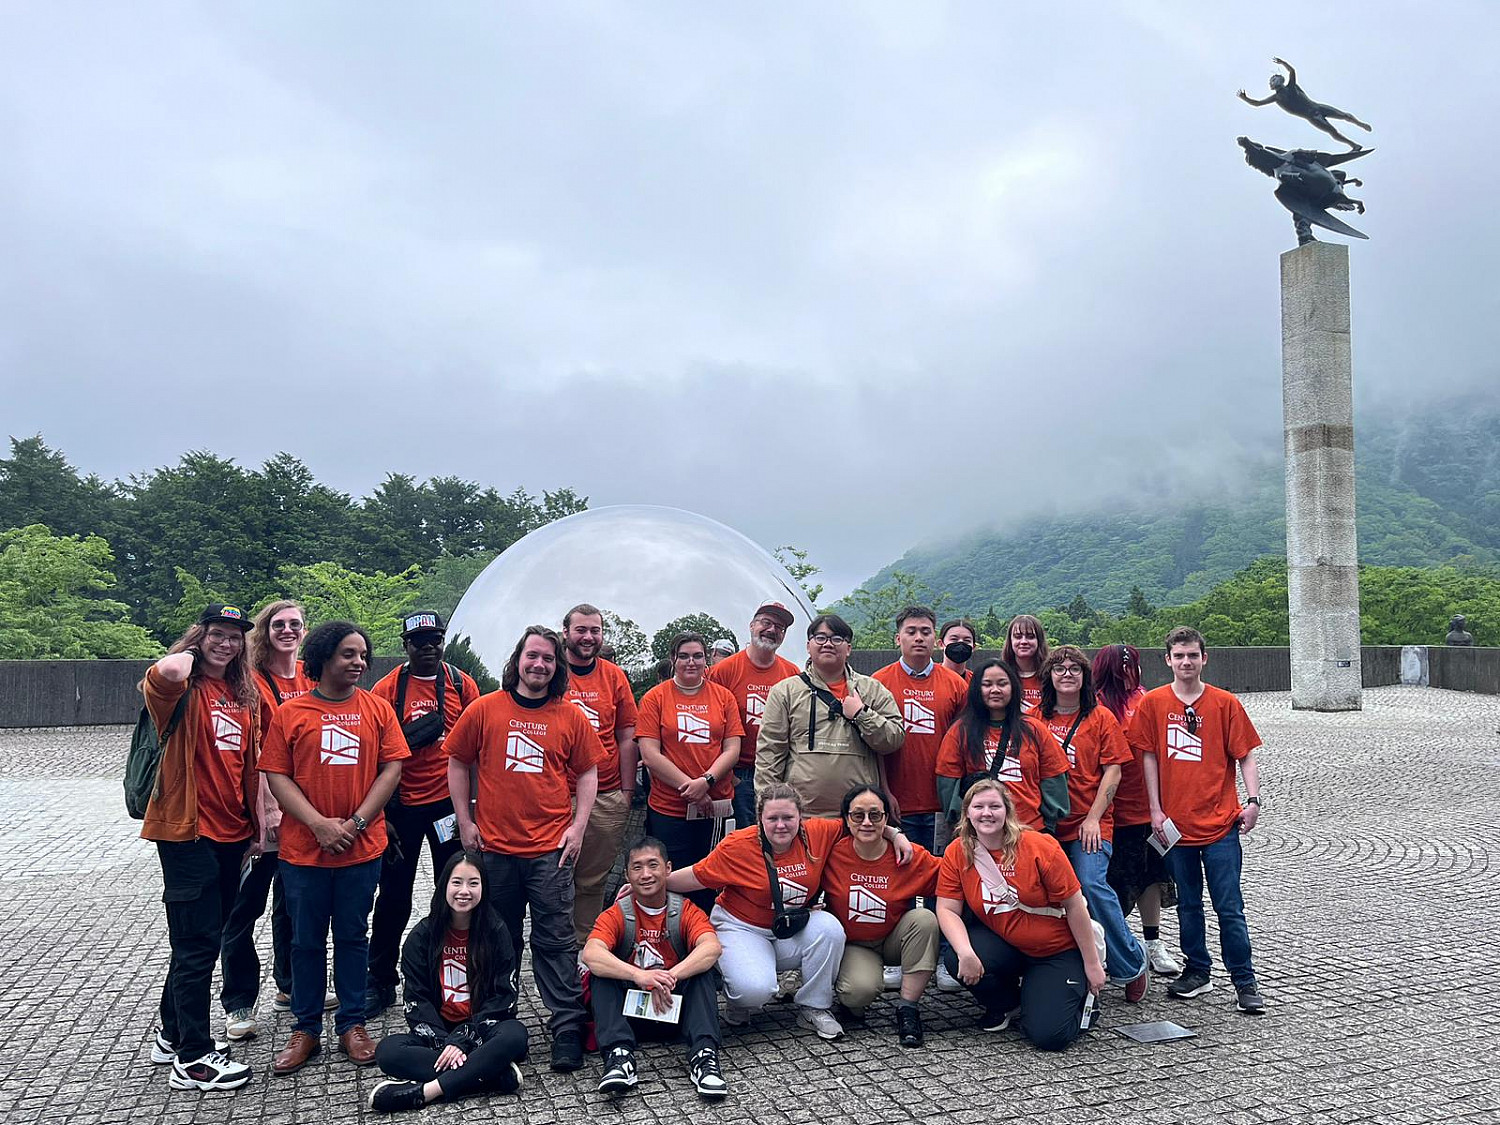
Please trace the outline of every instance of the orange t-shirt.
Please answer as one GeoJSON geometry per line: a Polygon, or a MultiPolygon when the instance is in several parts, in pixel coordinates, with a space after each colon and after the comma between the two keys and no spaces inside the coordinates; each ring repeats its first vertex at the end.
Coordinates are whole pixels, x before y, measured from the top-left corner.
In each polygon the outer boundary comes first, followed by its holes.
{"type": "Polygon", "coordinates": [[[1141,752],[1139,748],[1129,744],[1128,733],[1134,716],[1145,693],[1143,689],[1138,689],[1126,700],[1123,719],[1118,722],[1127,740],[1127,745],[1131,752],[1131,761],[1122,764],[1120,783],[1113,806],[1114,824],[1121,826],[1150,824],[1150,812],[1141,763],[1141,752]]]}
{"type": "MultiPolygon", "coordinates": [[[[761,846],[759,825],[733,831],[704,859],[691,866],[695,876],[705,887],[721,891],[717,904],[748,925],[770,928],[774,917],[767,869],[761,846]]],[[[782,889],[783,906],[789,908],[807,903],[820,886],[823,870],[834,843],[843,831],[841,821],[826,819],[803,819],[802,825],[810,845],[811,855],[799,836],[782,855],[772,857],[782,889]]]]}
{"type": "MultiPolygon", "coordinates": [[[[586,717],[598,736],[607,757],[598,765],[598,793],[613,792],[622,787],[617,731],[637,725],[637,707],[628,678],[620,667],[608,660],[596,659],[593,669],[587,674],[580,674],[570,666],[567,697],[586,717]]],[[[577,780],[570,775],[570,786],[577,780]]]]}
{"type": "Polygon", "coordinates": [[[236,701],[225,681],[204,676],[197,683],[198,700],[196,708],[199,730],[195,739],[193,765],[197,802],[199,835],[223,843],[235,843],[248,839],[253,832],[245,797],[245,771],[255,768],[252,719],[250,712],[236,701]]]}
{"type": "Polygon", "coordinates": [[[1142,752],[1156,755],[1162,809],[1182,834],[1182,844],[1201,846],[1218,841],[1234,827],[1241,809],[1235,782],[1235,762],[1262,745],[1257,732],[1239,700],[1231,693],[1206,684],[1203,695],[1192,705],[1200,720],[1195,734],[1188,731],[1184,706],[1169,684],[1146,693],[1132,722],[1129,739],[1142,752]]]}
{"type": "Polygon", "coordinates": [[[976,868],[967,864],[962,841],[955,839],[946,850],[939,869],[937,896],[966,903],[975,916],[1017,950],[1032,957],[1048,957],[1077,946],[1065,915],[1036,915],[1020,908],[1024,906],[1061,909],[1062,903],[1082,889],[1061,844],[1043,832],[1027,830],[1020,835],[1014,861],[1008,864],[999,852],[990,851],[1001,874],[1015,891],[1014,902],[997,895],[984,885],[976,868]]]}
{"type": "MultiPolygon", "coordinates": [[[[1104,706],[1098,705],[1079,724],[1065,750],[1069,765],[1068,777],[1070,813],[1059,821],[1056,838],[1064,842],[1077,839],[1082,825],[1097,796],[1105,767],[1133,762],[1126,739],[1112,713],[1104,706]]],[[[1042,717],[1040,709],[1034,715],[1045,727],[1061,748],[1077,715],[1056,713],[1050,720],[1042,717]]],[[[1112,802],[1100,818],[1101,838],[1112,842],[1113,808],[1112,802]]]]}
{"type": "MultiPolygon", "coordinates": [[[[284,774],[293,780],[319,814],[329,817],[348,818],[359,809],[384,763],[411,757],[391,704],[358,687],[346,701],[330,701],[313,692],[284,703],[273,716],[260,760],[261,772],[284,774]]],[[[322,851],[311,829],[285,809],[280,831],[280,857],[287,862],[307,866],[344,867],[380,858],[387,842],[383,810],[378,810],[348,850],[337,855],[322,851]]]]}
{"type": "MultiPolygon", "coordinates": [[[[447,756],[444,746],[448,733],[464,710],[480,697],[478,684],[466,673],[459,669],[459,690],[454,690],[447,668],[443,667],[439,672],[444,678],[444,732],[437,741],[414,753],[404,765],[399,790],[400,801],[408,807],[434,804],[449,798],[447,775],[447,756]]],[[[403,711],[398,717],[404,724],[437,710],[437,677],[423,678],[413,675],[407,677],[407,688],[403,711]]],[[[401,665],[373,685],[372,693],[396,706],[401,665]]]]}
{"type": "Polygon", "coordinates": [[[894,847],[888,843],[881,858],[872,862],[863,859],[855,852],[853,837],[844,836],[835,843],[823,870],[821,886],[826,894],[828,909],[842,923],[848,940],[858,942],[877,942],[885,939],[912,905],[913,897],[934,894],[940,860],[921,846],[913,845],[913,858],[905,865],[897,865],[894,847]]]}
{"type": "Polygon", "coordinates": [[[737,767],[753,766],[762,715],[770,688],[783,680],[798,675],[797,666],[777,655],[770,668],[762,670],[752,663],[746,651],[742,650],[725,659],[709,670],[707,679],[730,690],[739,705],[745,734],[737,767]]]}
{"type": "MultiPolygon", "coordinates": [[[[1007,756],[996,778],[1008,786],[1018,819],[1034,829],[1042,828],[1040,780],[1067,772],[1068,762],[1057,742],[1036,718],[1028,715],[1023,720],[1036,738],[1029,739],[1022,735],[1016,752],[1020,757],[1007,756]]],[[[963,726],[956,722],[950,728],[940,749],[936,772],[940,776],[962,778],[968,774],[987,770],[999,749],[999,730],[988,727],[982,759],[962,752],[963,726]]]]}
{"type": "Polygon", "coordinates": [[[891,692],[901,713],[906,736],[901,749],[883,759],[889,786],[903,813],[933,813],[939,809],[936,775],[936,762],[943,739],[951,723],[966,703],[967,689],[963,680],[937,665],[924,677],[910,676],[899,660],[874,672],[873,677],[891,692]]]}
{"type": "Polygon", "coordinates": [[[1038,709],[1041,701],[1042,684],[1041,675],[1021,675],[1020,680],[1022,691],[1022,709],[1024,713],[1030,714],[1038,709]]]}
{"type": "Polygon", "coordinates": [[[444,936],[440,968],[441,1001],[439,1011],[442,1018],[450,1024],[466,1023],[472,1012],[468,968],[468,943],[469,931],[449,929],[444,936]]]}
{"type": "MultiPolygon", "coordinates": [[[[718,684],[706,681],[696,693],[690,694],[681,690],[674,681],[668,680],[650,689],[641,700],[637,725],[637,736],[658,741],[666,758],[689,778],[701,777],[708,772],[724,749],[724,739],[744,736],[738,703],[730,691],[718,684]]],[[[687,804],[675,787],[654,776],[647,805],[660,814],[678,818],[686,817],[687,804]]],[[[710,790],[710,797],[721,800],[731,798],[734,790],[733,772],[725,771],[710,790]]]]}
{"type": "MultiPolygon", "coordinates": [[[[636,933],[634,948],[622,957],[617,949],[625,933],[625,920],[620,906],[617,902],[599,916],[588,936],[588,940],[599,939],[618,957],[642,969],[670,969],[680,961],[669,937],[666,904],[653,912],[637,901],[635,905],[636,933]]],[[[681,934],[686,947],[690,952],[702,936],[715,934],[714,928],[705,913],[691,901],[684,899],[680,920],[681,934]]]]}
{"type": "Polygon", "coordinates": [[[296,661],[294,676],[290,678],[283,677],[273,672],[257,670],[254,674],[255,683],[260,694],[265,715],[269,717],[281,704],[304,695],[313,689],[316,685],[305,673],[303,661],[296,661]],[[279,702],[268,681],[267,677],[275,684],[276,690],[280,695],[279,702]]]}
{"type": "Polygon", "coordinates": [[[578,707],[566,700],[543,701],[541,707],[527,707],[508,691],[500,690],[482,697],[464,712],[446,738],[449,757],[465,764],[479,763],[476,820],[484,850],[532,859],[557,849],[574,816],[568,779],[570,769],[575,776],[597,766],[605,755],[598,737],[578,707]]]}

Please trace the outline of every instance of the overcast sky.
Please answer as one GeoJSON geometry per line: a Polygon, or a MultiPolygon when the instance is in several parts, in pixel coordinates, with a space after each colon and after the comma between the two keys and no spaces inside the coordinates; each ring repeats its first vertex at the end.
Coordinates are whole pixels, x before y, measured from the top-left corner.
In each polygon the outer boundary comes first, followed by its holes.
{"type": "Polygon", "coordinates": [[[0,44],[0,435],[41,433],[84,471],[124,477],[205,447],[252,466],[284,448],[334,486],[363,495],[391,471],[460,475],[507,490],[571,486],[600,504],[671,503],[721,519],[762,543],[804,545],[840,593],[921,539],[1147,482],[1215,491],[1278,440],[1280,421],[1277,255],[1294,244],[1291,222],[1234,142],[1239,133],[1279,147],[1340,147],[1301,121],[1235,100],[1237,87],[1263,96],[1273,54],[1292,60],[1308,93],[1373,123],[1376,152],[1358,163],[1368,214],[1345,217],[1372,236],[1353,247],[1356,382],[1366,398],[1496,383],[1496,86],[1500,9],[1495,4],[907,3],[544,3],[8,4],[0,44]]]}

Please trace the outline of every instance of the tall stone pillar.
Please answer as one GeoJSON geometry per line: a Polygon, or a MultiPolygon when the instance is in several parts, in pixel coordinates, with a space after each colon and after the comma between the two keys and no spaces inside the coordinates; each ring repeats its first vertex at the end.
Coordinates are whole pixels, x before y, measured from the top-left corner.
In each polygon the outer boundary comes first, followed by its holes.
{"type": "Polygon", "coordinates": [[[1323,711],[1360,710],[1362,701],[1355,493],[1349,270],[1347,247],[1316,240],[1281,254],[1281,284],[1287,547],[1292,708],[1323,711]]]}

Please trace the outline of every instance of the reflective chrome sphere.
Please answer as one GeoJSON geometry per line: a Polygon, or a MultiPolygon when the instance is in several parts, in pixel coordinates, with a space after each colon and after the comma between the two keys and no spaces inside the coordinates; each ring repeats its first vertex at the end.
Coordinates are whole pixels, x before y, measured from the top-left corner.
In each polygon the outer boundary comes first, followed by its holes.
{"type": "Polygon", "coordinates": [[[707,613],[731,631],[740,649],[745,645],[752,613],[766,601],[781,601],[795,616],[781,654],[800,666],[805,658],[803,638],[814,612],[794,579],[774,557],[742,534],[714,520],[683,510],[659,506],[623,505],[590,510],[558,520],[524,537],[497,557],[468,588],[448,624],[451,641],[464,636],[497,680],[525,626],[538,623],[560,630],[564,612],[583,601],[637,625],[647,642],[666,624],[689,614],[707,613]]]}

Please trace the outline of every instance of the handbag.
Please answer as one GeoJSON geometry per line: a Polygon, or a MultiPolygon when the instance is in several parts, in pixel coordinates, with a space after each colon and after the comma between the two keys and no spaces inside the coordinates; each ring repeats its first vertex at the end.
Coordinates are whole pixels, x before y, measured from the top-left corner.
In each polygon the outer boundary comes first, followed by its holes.
{"type": "Polygon", "coordinates": [[[808,925],[811,915],[810,902],[788,909],[784,904],[780,879],[773,860],[769,843],[762,833],[761,840],[763,857],[767,870],[773,910],[772,933],[779,940],[793,937],[808,925]]]}
{"type": "MultiPolygon", "coordinates": [[[[446,720],[445,701],[446,681],[452,680],[454,691],[460,687],[452,665],[445,664],[436,679],[436,704],[435,709],[413,720],[401,724],[402,732],[410,751],[414,754],[434,744],[443,737],[446,720]]],[[[396,701],[394,707],[398,716],[403,713],[407,690],[410,668],[408,664],[403,666],[398,677],[396,701]]]]}

